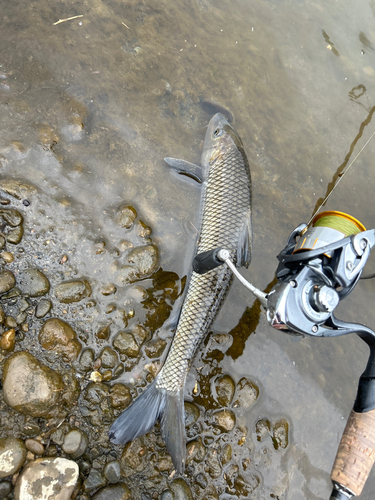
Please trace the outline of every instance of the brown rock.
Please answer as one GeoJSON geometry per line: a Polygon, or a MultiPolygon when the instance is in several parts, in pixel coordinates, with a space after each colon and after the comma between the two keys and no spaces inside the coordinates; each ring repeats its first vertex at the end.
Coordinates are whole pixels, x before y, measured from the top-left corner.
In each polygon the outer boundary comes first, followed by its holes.
{"type": "Polygon", "coordinates": [[[40,343],[44,349],[51,350],[61,354],[65,357],[72,361],[77,359],[82,347],[78,340],[75,331],[71,328],[69,324],[58,318],[51,318],[46,321],[41,329],[38,337],[40,343]]]}
{"type": "Polygon", "coordinates": [[[15,331],[13,328],[3,333],[0,339],[0,348],[4,350],[13,351],[15,346],[15,331]]]}

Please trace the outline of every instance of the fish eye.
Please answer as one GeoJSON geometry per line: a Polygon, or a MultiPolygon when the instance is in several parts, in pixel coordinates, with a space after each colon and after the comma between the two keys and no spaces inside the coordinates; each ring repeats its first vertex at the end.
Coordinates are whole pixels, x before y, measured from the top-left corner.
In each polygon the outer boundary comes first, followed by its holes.
{"type": "Polygon", "coordinates": [[[219,128],[214,131],[214,135],[215,137],[219,136],[220,132],[220,129],[219,128]]]}

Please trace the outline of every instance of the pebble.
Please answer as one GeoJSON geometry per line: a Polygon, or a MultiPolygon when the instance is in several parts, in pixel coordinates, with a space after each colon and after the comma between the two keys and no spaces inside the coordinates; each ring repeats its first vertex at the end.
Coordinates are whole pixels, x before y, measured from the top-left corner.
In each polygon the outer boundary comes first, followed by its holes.
{"type": "Polygon", "coordinates": [[[93,349],[91,348],[87,348],[82,351],[79,362],[80,364],[81,369],[86,372],[92,370],[95,357],[95,353],[93,349]]]}
{"type": "Polygon", "coordinates": [[[151,235],[152,231],[153,230],[142,221],[138,221],[138,225],[137,230],[138,234],[141,238],[145,238],[151,235]]]}
{"type": "Polygon", "coordinates": [[[145,347],[145,351],[146,355],[150,358],[159,358],[163,353],[167,345],[166,341],[162,339],[157,339],[148,343],[145,347]]]}
{"type": "Polygon", "coordinates": [[[201,462],[204,460],[206,453],[206,449],[202,442],[201,438],[199,436],[198,438],[194,440],[189,442],[187,445],[186,459],[186,463],[188,463],[193,460],[196,462],[201,462]]]}
{"type": "Polygon", "coordinates": [[[6,316],[2,306],[0,304],[0,324],[3,324],[5,320],[6,316]]]}
{"type": "Polygon", "coordinates": [[[206,476],[202,473],[198,473],[195,478],[195,482],[203,489],[204,489],[207,487],[208,483],[206,476]]]}
{"type": "Polygon", "coordinates": [[[0,189],[6,193],[18,199],[27,198],[31,195],[36,193],[37,189],[33,186],[31,184],[27,184],[21,181],[16,180],[9,178],[5,178],[0,181],[0,189]]]}
{"type": "Polygon", "coordinates": [[[75,280],[61,283],[55,286],[55,294],[57,299],[62,303],[69,303],[78,302],[87,297],[90,297],[92,292],[91,287],[87,280],[81,279],[83,280],[75,280]]]}
{"type": "Polygon", "coordinates": [[[170,487],[174,495],[174,500],[194,500],[190,489],[186,482],[181,478],[178,478],[173,481],[170,485],[170,487]]]}
{"type": "Polygon", "coordinates": [[[163,491],[160,497],[160,500],[174,500],[174,497],[172,491],[168,489],[163,491]]]}
{"type": "Polygon", "coordinates": [[[58,318],[51,318],[45,322],[40,331],[38,337],[40,343],[44,349],[51,350],[61,354],[71,361],[76,360],[81,350],[81,345],[77,338],[75,331],[71,328],[69,324],[58,318]]]}
{"type": "Polygon", "coordinates": [[[255,427],[257,437],[257,441],[262,441],[270,434],[271,428],[271,424],[269,420],[267,419],[261,419],[256,422],[255,427]]]}
{"type": "Polygon", "coordinates": [[[2,481],[1,483],[0,481],[0,499],[4,499],[8,495],[10,494],[12,490],[12,486],[10,482],[6,481],[2,481]]]}
{"type": "Polygon", "coordinates": [[[35,312],[35,316],[40,319],[41,318],[45,317],[52,308],[52,302],[48,299],[41,299],[38,304],[35,312]]]}
{"type": "Polygon", "coordinates": [[[23,228],[23,226],[18,226],[18,227],[11,231],[10,230],[6,236],[6,241],[9,243],[16,245],[20,243],[22,239],[24,231],[23,228]]]}
{"type": "Polygon", "coordinates": [[[208,452],[206,461],[208,465],[208,472],[211,478],[215,479],[220,477],[222,472],[222,468],[219,459],[217,451],[215,448],[211,448],[208,452]]]}
{"type": "Polygon", "coordinates": [[[0,271],[0,294],[2,294],[12,289],[15,285],[16,281],[14,276],[12,272],[8,270],[4,271],[0,271]]]}
{"type": "Polygon", "coordinates": [[[0,235],[0,249],[4,248],[6,241],[4,237],[5,236],[0,235]]]}
{"type": "Polygon", "coordinates": [[[18,478],[15,487],[15,500],[68,500],[70,499],[78,479],[79,471],[78,465],[73,461],[63,458],[40,458],[28,463],[18,478]]]}
{"type": "Polygon", "coordinates": [[[102,383],[98,383],[90,382],[86,388],[84,394],[84,399],[90,409],[96,410],[98,406],[104,399],[108,397],[109,393],[109,389],[108,386],[102,383]]]}
{"type": "Polygon", "coordinates": [[[78,429],[73,429],[65,435],[64,440],[62,446],[63,451],[69,455],[71,455],[73,459],[77,459],[84,454],[87,448],[88,444],[88,439],[85,433],[78,429]]]}
{"type": "Polygon", "coordinates": [[[42,296],[48,293],[50,288],[50,284],[48,279],[43,272],[38,269],[34,268],[29,268],[19,272],[17,280],[18,284],[24,294],[26,294],[32,297],[37,297],[42,296]]]}
{"type": "Polygon", "coordinates": [[[21,351],[14,354],[7,359],[4,364],[3,377],[3,392],[5,402],[10,406],[21,413],[38,417],[46,416],[50,414],[55,405],[59,402],[64,385],[61,377],[58,373],[39,362],[36,358],[29,353],[21,351]]]}
{"type": "Polygon", "coordinates": [[[115,280],[117,286],[124,286],[132,283],[137,280],[138,276],[137,269],[134,267],[129,265],[125,265],[118,269],[116,273],[115,280]]]}
{"type": "Polygon", "coordinates": [[[92,380],[94,382],[101,382],[103,378],[101,373],[97,371],[93,371],[90,375],[90,380],[92,380]]]}
{"type": "Polygon", "coordinates": [[[10,328],[15,328],[17,327],[17,323],[15,319],[11,316],[7,316],[5,320],[5,327],[10,328]]]}
{"type": "Polygon", "coordinates": [[[107,463],[104,468],[104,475],[109,483],[116,483],[120,480],[121,476],[120,464],[118,460],[114,460],[112,461],[107,463]]]}
{"type": "Polygon", "coordinates": [[[220,410],[214,413],[213,416],[213,424],[217,427],[223,432],[228,432],[232,431],[234,427],[236,422],[236,418],[234,413],[230,410],[226,409],[222,410],[220,410]]]}
{"type": "Polygon", "coordinates": [[[36,455],[43,455],[44,451],[44,447],[42,443],[39,441],[35,439],[26,439],[25,444],[25,445],[28,450],[36,455]]]}
{"type": "Polygon", "coordinates": [[[102,488],[106,483],[106,481],[102,474],[97,470],[92,468],[88,476],[84,482],[83,485],[84,490],[89,494],[100,488],[102,488]]]}
{"type": "Polygon", "coordinates": [[[26,459],[26,449],[24,443],[21,439],[17,439],[12,437],[5,437],[0,439],[0,478],[2,478],[15,474],[23,465],[26,459]]]}
{"type": "Polygon", "coordinates": [[[108,325],[101,327],[96,333],[96,335],[97,339],[102,340],[106,340],[109,338],[110,334],[110,325],[108,325]]]}
{"type": "Polygon", "coordinates": [[[14,328],[13,328],[1,334],[0,343],[0,348],[4,350],[11,351],[13,351],[15,346],[15,332],[14,328]]]}
{"type": "Polygon", "coordinates": [[[232,458],[232,448],[230,444],[228,443],[227,443],[223,445],[220,456],[221,462],[223,466],[230,462],[230,461],[232,458]]]}
{"type": "Polygon", "coordinates": [[[114,340],[113,345],[121,354],[125,354],[130,357],[136,357],[139,353],[139,347],[136,342],[132,334],[124,331],[119,333],[114,340]]]}
{"type": "Polygon", "coordinates": [[[189,427],[195,423],[198,419],[200,415],[200,411],[198,407],[193,403],[187,401],[186,400],[184,404],[185,410],[185,427],[189,427]]]}
{"type": "Polygon", "coordinates": [[[143,278],[148,276],[152,274],[157,269],[159,256],[158,253],[158,248],[154,244],[137,247],[130,252],[128,257],[128,261],[136,266],[137,270],[138,278],[143,278]]]}
{"type": "Polygon", "coordinates": [[[8,252],[2,252],[0,255],[4,260],[5,262],[10,263],[14,261],[14,255],[12,253],[8,252]]]}
{"type": "Polygon", "coordinates": [[[104,368],[113,368],[117,365],[118,361],[118,355],[111,347],[107,346],[102,351],[100,355],[101,362],[101,366],[104,368]]]}
{"type": "Polygon", "coordinates": [[[287,421],[283,419],[276,423],[273,427],[273,435],[272,439],[275,450],[281,449],[285,449],[288,445],[289,441],[288,440],[289,425],[287,421]]]}
{"type": "Polygon", "coordinates": [[[234,407],[241,407],[245,409],[249,408],[254,405],[259,395],[259,389],[255,383],[243,377],[238,383],[236,389],[236,398],[233,404],[234,407]]]}
{"type": "Polygon", "coordinates": [[[131,492],[129,488],[123,483],[118,483],[120,484],[106,486],[93,495],[92,499],[95,500],[131,500],[131,492]]]}
{"type": "Polygon", "coordinates": [[[107,296],[108,296],[115,293],[117,290],[115,285],[113,284],[108,284],[104,286],[103,287],[101,290],[102,295],[107,296]]]}
{"type": "Polygon", "coordinates": [[[14,209],[7,209],[3,208],[5,209],[0,209],[0,217],[9,225],[13,227],[16,227],[22,224],[23,220],[23,217],[20,212],[14,209]]]}
{"type": "Polygon", "coordinates": [[[122,227],[126,229],[130,229],[132,227],[137,216],[137,212],[136,211],[132,206],[128,205],[124,205],[120,206],[114,218],[116,224],[120,227],[122,227]]]}
{"type": "Polygon", "coordinates": [[[117,383],[111,387],[110,392],[110,402],[113,407],[120,410],[124,410],[132,401],[132,397],[129,388],[123,384],[117,383]]]}
{"type": "Polygon", "coordinates": [[[41,431],[40,426],[33,422],[27,422],[22,429],[22,431],[25,435],[30,436],[36,436],[41,433],[41,431]]]}
{"type": "Polygon", "coordinates": [[[148,339],[150,335],[148,330],[146,329],[141,325],[135,325],[131,331],[138,345],[140,345],[148,339]]]}
{"type": "Polygon", "coordinates": [[[230,375],[224,375],[216,379],[215,383],[216,397],[217,402],[222,406],[229,406],[232,401],[235,391],[235,383],[230,375]]]}

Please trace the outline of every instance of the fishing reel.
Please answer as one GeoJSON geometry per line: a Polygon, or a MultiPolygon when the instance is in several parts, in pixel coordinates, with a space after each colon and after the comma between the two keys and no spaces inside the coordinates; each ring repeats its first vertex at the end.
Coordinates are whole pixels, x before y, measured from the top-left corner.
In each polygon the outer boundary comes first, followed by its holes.
{"type": "Polygon", "coordinates": [[[375,229],[368,230],[356,219],[341,212],[329,211],[318,214],[309,226],[301,224],[289,236],[286,246],[277,257],[279,262],[276,272],[277,283],[268,294],[256,288],[241,276],[231,258],[230,252],[225,249],[216,249],[197,255],[192,263],[195,272],[202,274],[225,263],[246,288],[259,299],[265,308],[268,322],[272,327],[293,335],[309,335],[315,337],[334,337],[356,332],[370,347],[370,354],[366,369],[360,378],[357,397],[340,444],[331,475],[334,487],[330,500],[347,500],[356,495],[360,495],[375,460],[375,332],[364,325],[341,321],[335,317],[334,310],[338,305],[354,288],[360,278],[372,248],[375,244],[375,229]]]}

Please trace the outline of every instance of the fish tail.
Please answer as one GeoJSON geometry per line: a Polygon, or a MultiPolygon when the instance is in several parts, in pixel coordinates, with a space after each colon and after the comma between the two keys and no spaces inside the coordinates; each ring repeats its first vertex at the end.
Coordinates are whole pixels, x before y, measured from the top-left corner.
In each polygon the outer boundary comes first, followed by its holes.
{"type": "Polygon", "coordinates": [[[158,376],[145,391],[135,399],[135,401],[127,408],[120,415],[113,423],[109,431],[109,439],[115,444],[125,444],[145,434],[150,431],[159,419],[161,423],[162,435],[176,471],[180,474],[184,472],[186,449],[185,418],[184,411],[184,389],[182,388],[172,393],[163,388],[157,387],[158,376]]]}

